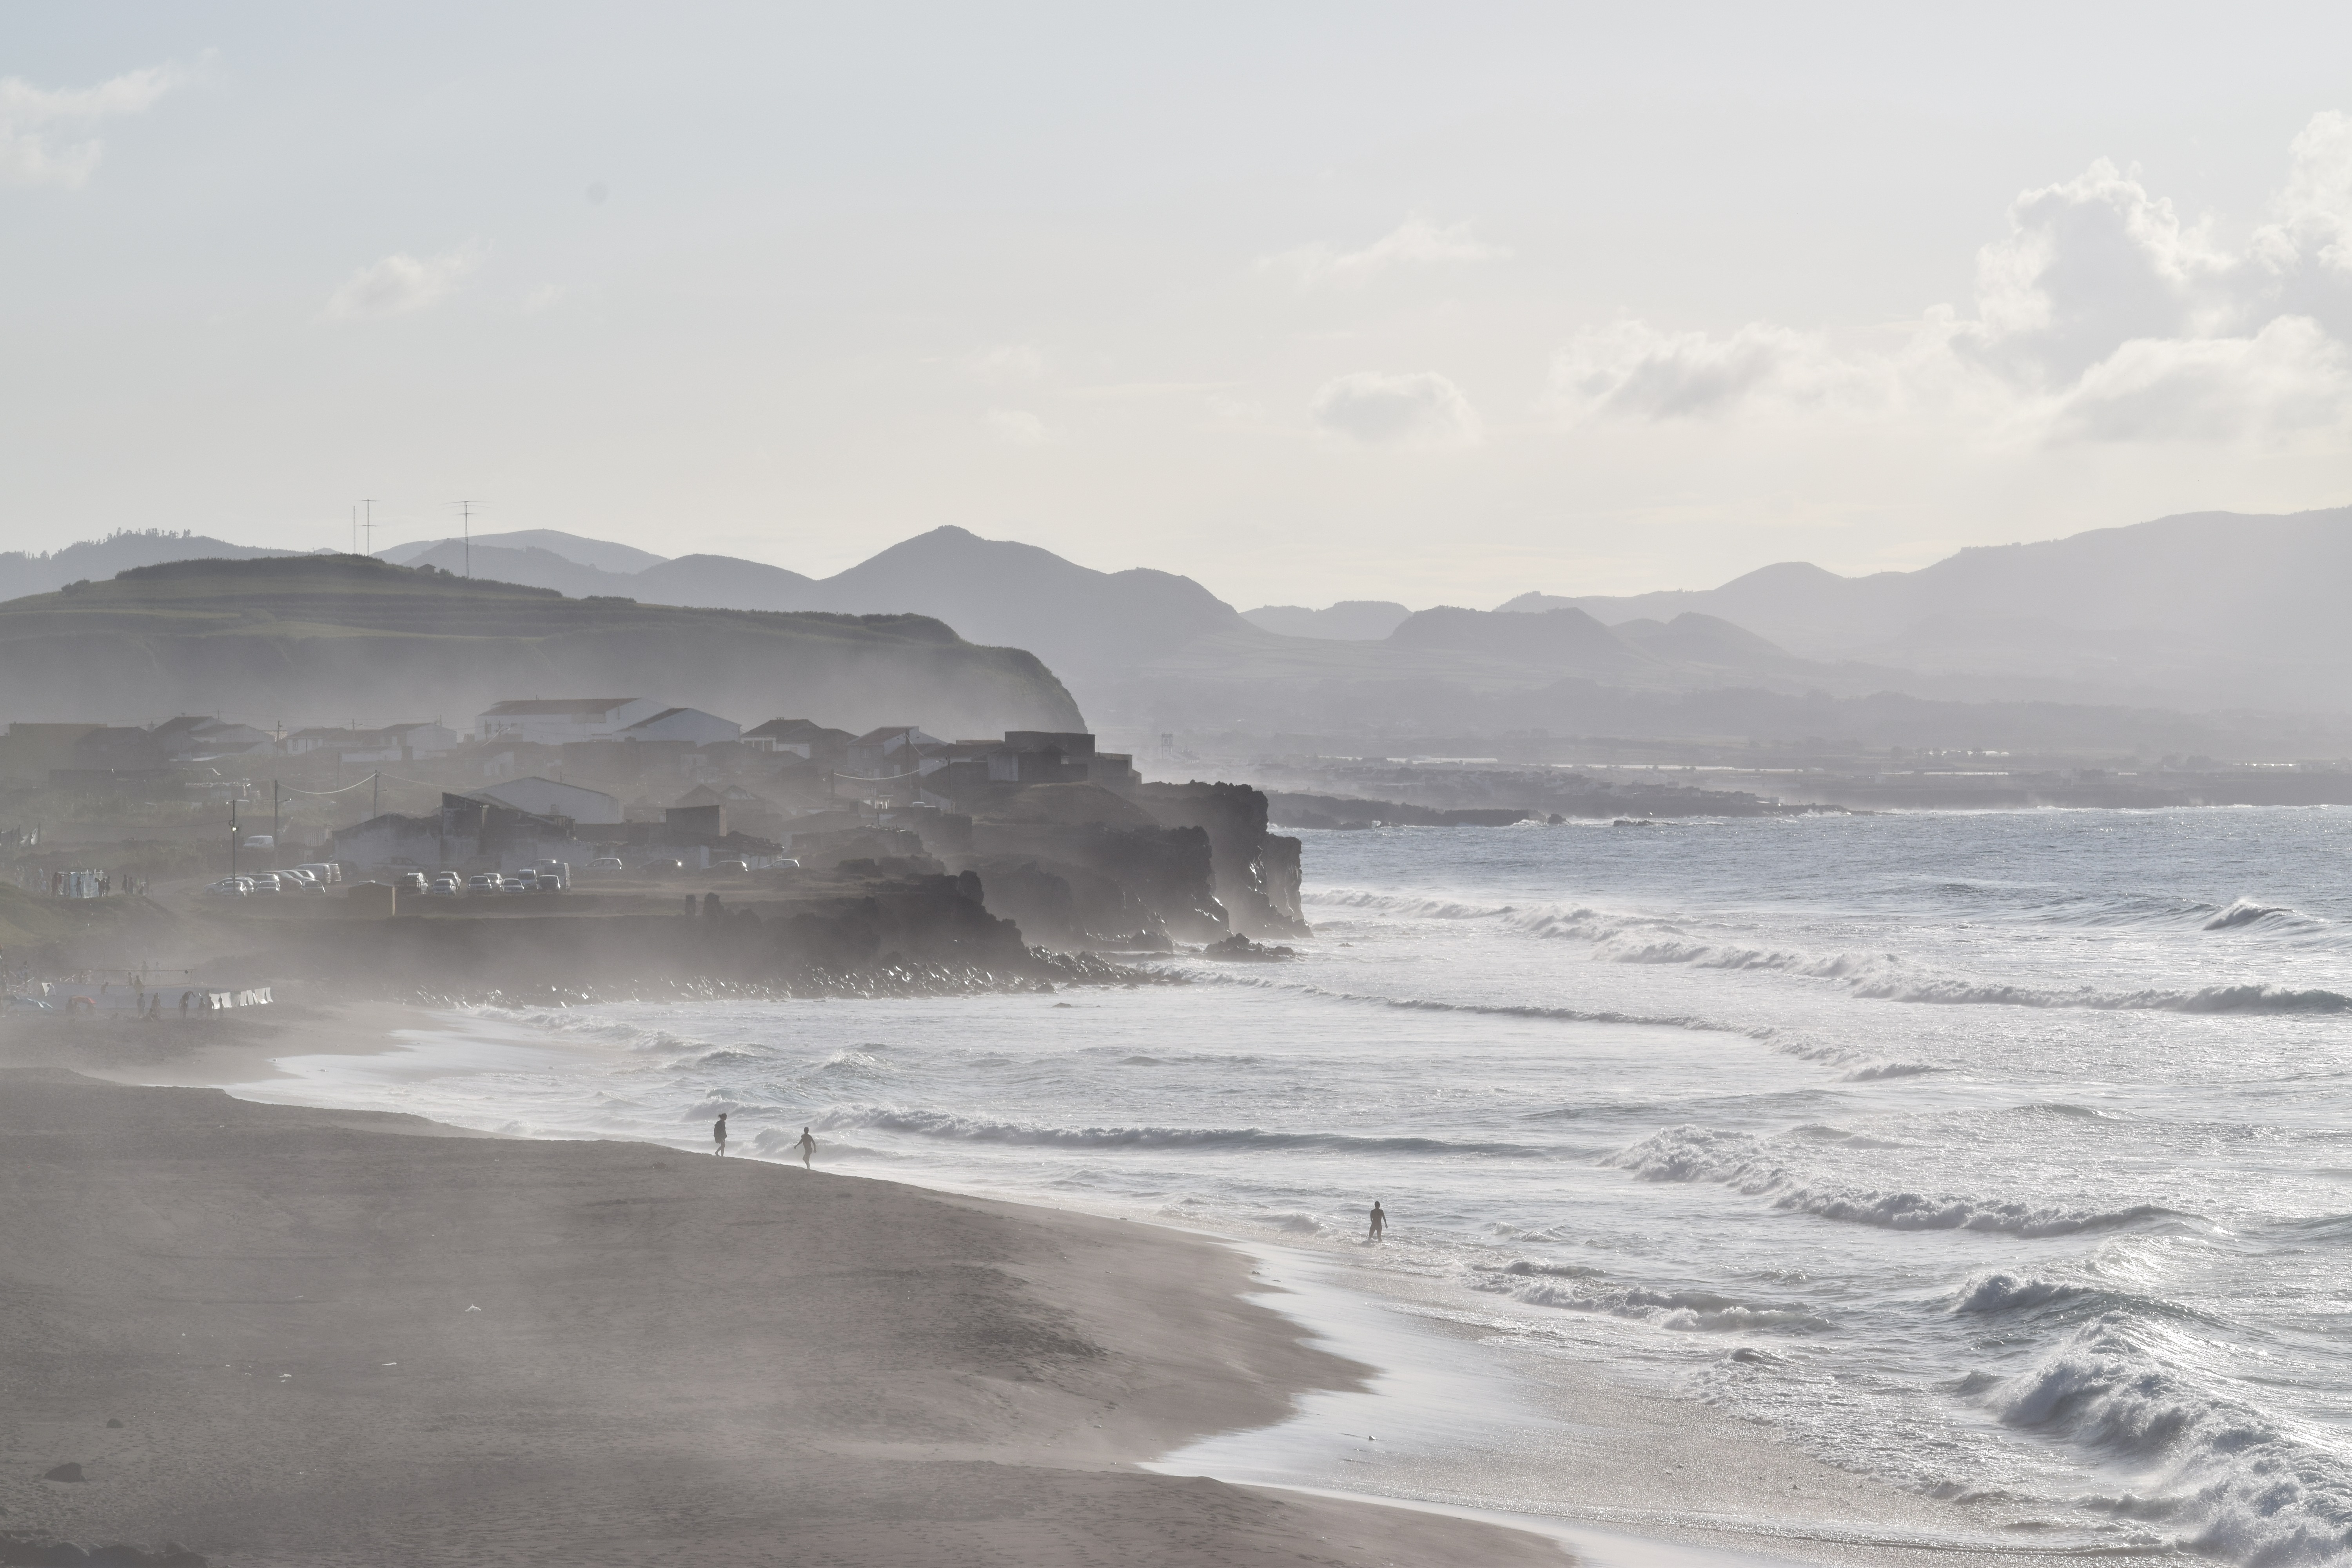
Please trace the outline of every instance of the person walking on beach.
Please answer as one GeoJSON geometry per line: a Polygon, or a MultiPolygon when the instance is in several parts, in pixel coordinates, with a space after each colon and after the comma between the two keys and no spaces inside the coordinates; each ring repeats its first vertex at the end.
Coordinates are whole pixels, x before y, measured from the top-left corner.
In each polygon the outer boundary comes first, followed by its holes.
{"type": "Polygon", "coordinates": [[[1385,1215],[1380,1202],[1376,1200],[1370,1211],[1368,1241],[1376,1243],[1383,1240],[1385,1226],[1385,1215]]]}
{"type": "Polygon", "coordinates": [[[713,1126],[714,1150],[715,1155],[723,1157],[728,1135],[727,1123],[727,1113],[721,1112],[713,1126]]]}
{"type": "Polygon", "coordinates": [[[804,1169],[813,1169],[811,1161],[816,1143],[808,1127],[804,1126],[803,1131],[795,1146],[803,1157],[804,1169]]]}

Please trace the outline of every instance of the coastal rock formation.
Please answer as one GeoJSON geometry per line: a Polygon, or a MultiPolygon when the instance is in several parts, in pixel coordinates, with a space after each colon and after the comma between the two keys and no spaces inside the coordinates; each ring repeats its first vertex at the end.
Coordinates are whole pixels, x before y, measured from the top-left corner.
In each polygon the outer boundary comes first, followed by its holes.
{"type": "Polygon", "coordinates": [[[1143,784],[1130,789],[1128,795],[1164,826],[1200,828],[1210,840],[1216,896],[1227,911],[1234,931],[1247,937],[1309,935],[1299,901],[1302,874],[1299,840],[1270,833],[1267,798],[1262,792],[1244,784],[1193,782],[1183,784],[1143,784]]]}

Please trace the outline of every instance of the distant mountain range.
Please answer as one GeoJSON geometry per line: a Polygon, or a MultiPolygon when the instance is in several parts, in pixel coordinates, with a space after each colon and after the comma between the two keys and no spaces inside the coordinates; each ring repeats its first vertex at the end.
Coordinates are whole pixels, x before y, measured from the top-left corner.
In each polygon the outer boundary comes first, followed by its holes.
{"type": "MultiPolygon", "coordinates": [[[[2352,567],[2352,509],[2277,517],[2200,513],[2035,544],[1966,550],[1927,569],[1848,578],[1801,563],[1766,567],[1715,589],[1622,596],[1522,595],[1492,611],[1355,600],[1319,609],[1267,605],[1243,615],[1192,579],[1152,570],[1094,571],[1033,546],[939,527],[826,579],[720,555],[662,558],[634,547],[545,530],[475,537],[469,549],[472,576],[593,598],[740,610],[919,615],[943,622],[973,644],[1030,650],[1052,668],[1097,724],[1328,733],[1336,725],[1440,731],[1468,718],[1496,731],[1573,721],[1576,713],[1618,724],[1673,697],[1679,725],[1699,711],[1676,695],[1727,690],[1843,700],[1894,692],[1933,702],[2059,703],[2339,715],[2352,713],[2352,637],[2336,604],[2352,567]]],[[[0,556],[0,595],[13,596],[180,556],[254,557],[277,553],[184,536],[126,534],[40,556],[0,556]]],[[[468,547],[448,539],[400,546],[384,558],[462,574],[468,547]]]]}
{"type": "Polygon", "coordinates": [[[2335,712],[2352,710],[2352,636],[2342,605],[2352,578],[2352,507],[2279,516],[2197,512],[2035,543],[1968,549],[1926,568],[1848,578],[1797,562],[1768,566],[1711,590],[1621,596],[1521,595],[1500,607],[1509,612],[1578,608],[1610,625],[1699,612],[1734,623],[1810,659],[1861,661],[1935,677],[1974,679],[2014,691],[2028,684],[2052,695],[2088,693],[2199,707],[2265,708],[2335,712]]]}

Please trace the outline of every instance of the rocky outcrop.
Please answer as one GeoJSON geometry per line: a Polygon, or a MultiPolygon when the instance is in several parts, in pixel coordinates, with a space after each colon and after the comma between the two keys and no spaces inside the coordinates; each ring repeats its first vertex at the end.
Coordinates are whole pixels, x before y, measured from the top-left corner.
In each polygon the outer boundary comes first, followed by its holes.
{"type": "Polygon", "coordinates": [[[1299,903],[1301,847],[1298,840],[1271,834],[1267,796],[1246,784],[1194,782],[1184,784],[1144,784],[1124,793],[1165,827],[1196,827],[1206,833],[1211,847],[1215,895],[1227,911],[1233,931],[1246,937],[1309,935],[1299,903]]]}

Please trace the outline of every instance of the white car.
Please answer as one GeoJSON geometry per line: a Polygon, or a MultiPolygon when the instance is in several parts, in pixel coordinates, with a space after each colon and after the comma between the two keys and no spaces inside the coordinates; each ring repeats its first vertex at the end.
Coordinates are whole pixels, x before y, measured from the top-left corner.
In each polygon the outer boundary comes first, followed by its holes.
{"type": "Polygon", "coordinates": [[[456,873],[445,872],[433,877],[428,891],[431,896],[456,897],[463,893],[463,883],[456,873]]]}
{"type": "Polygon", "coordinates": [[[620,873],[625,870],[625,862],[618,857],[606,856],[594,858],[588,865],[589,871],[596,873],[620,873]]]}
{"type": "Polygon", "coordinates": [[[247,879],[251,884],[251,891],[257,894],[274,894],[289,889],[277,872],[263,872],[247,879]]]}
{"type": "Polygon", "coordinates": [[[205,889],[208,894],[226,897],[249,897],[253,891],[252,879],[234,876],[221,879],[209,885],[205,889]]]}
{"type": "Polygon", "coordinates": [[[502,890],[504,879],[500,874],[493,872],[474,874],[467,881],[467,890],[469,895],[496,894],[502,890]]]}

